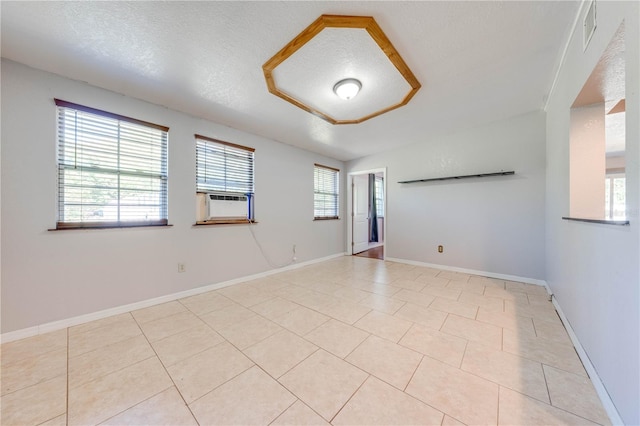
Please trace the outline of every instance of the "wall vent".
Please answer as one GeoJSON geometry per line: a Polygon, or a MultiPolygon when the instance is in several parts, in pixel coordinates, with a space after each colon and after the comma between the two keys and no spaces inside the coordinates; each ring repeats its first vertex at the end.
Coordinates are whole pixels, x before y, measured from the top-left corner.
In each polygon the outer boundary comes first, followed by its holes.
{"type": "Polygon", "coordinates": [[[583,51],[585,51],[595,31],[597,25],[596,22],[596,0],[591,0],[588,7],[584,17],[583,24],[583,51]]]}

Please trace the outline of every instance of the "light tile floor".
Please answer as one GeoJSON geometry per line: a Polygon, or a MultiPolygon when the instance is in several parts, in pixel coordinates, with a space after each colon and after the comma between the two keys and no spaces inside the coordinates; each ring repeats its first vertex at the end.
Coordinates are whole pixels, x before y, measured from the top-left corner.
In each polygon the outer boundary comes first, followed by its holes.
{"type": "Polygon", "coordinates": [[[133,424],[162,425],[265,424],[286,425],[323,424],[474,425],[609,424],[608,418],[543,287],[359,257],[344,257],[179,300],[6,344],[1,346],[1,425],[116,425],[133,424]]]}

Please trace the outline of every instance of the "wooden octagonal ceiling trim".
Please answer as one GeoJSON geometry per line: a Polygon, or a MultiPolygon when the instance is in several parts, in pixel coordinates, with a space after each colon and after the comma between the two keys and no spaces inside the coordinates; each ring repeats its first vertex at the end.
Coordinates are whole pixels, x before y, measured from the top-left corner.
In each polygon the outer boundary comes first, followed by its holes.
{"type": "MultiPolygon", "coordinates": [[[[285,46],[262,66],[269,92],[312,114],[321,118],[332,124],[357,124],[407,104],[419,89],[421,85],[418,80],[376,22],[373,17],[357,16],[322,15],[285,46]],[[408,90],[404,96],[400,95],[401,100],[391,99],[389,105],[384,104],[376,110],[357,118],[342,118],[316,105],[293,92],[288,93],[282,88],[283,82],[278,85],[274,73],[278,67],[302,49],[313,39],[327,28],[336,28],[364,30],[391,63],[391,68],[396,69],[408,90]]],[[[384,90],[381,86],[384,82],[378,82],[378,89],[380,93],[384,90]]],[[[334,76],[335,81],[342,78],[340,73],[334,76]]],[[[363,84],[364,90],[371,89],[363,84]]],[[[333,86],[331,85],[326,90],[332,90],[333,86]]],[[[360,76],[355,75],[350,77],[357,78],[360,76]]],[[[334,70],[339,73],[343,70],[334,70]]]]}

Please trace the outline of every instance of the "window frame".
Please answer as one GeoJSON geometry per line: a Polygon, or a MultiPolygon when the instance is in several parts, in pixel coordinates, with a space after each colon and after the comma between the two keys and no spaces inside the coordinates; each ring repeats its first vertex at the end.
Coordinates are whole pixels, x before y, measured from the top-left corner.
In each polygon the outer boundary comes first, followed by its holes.
{"type": "MultiPolygon", "coordinates": [[[[227,218],[207,219],[203,220],[199,219],[196,220],[196,225],[232,224],[238,223],[245,224],[249,222],[255,223],[255,148],[228,142],[199,134],[195,134],[196,146],[196,194],[226,193],[243,194],[248,196],[248,219],[227,218]],[[236,191],[225,189],[208,188],[201,186],[201,179],[206,180],[207,174],[201,174],[199,168],[200,162],[198,158],[201,149],[200,144],[202,142],[205,148],[208,144],[215,145],[219,148],[221,147],[226,148],[228,147],[236,151],[241,150],[250,153],[250,159],[247,167],[250,171],[250,191],[236,191]]],[[[226,186],[228,169],[224,169],[224,181],[226,186]]],[[[224,155],[226,160],[227,153],[225,151],[224,155]]],[[[234,155],[233,151],[228,154],[234,155]]]]}
{"type": "MultiPolygon", "coordinates": [[[[168,151],[169,127],[90,107],[54,98],[54,102],[56,106],[56,158],[57,188],[56,201],[57,205],[55,230],[80,229],[95,229],[118,228],[170,226],[168,222],[168,151]],[[65,207],[70,200],[64,196],[70,187],[64,184],[64,170],[72,170],[78,168],[65,163],[64,156],[66,144],[65,140],[66,128],[61,128],[64,114],[64,109],[93,115],[107,120],[116,121],[115,125],[116,129],[121,129],[121,123],[162,131],[158,139],[160,148],[158,168],[159,172],[148,170],[134,172],[121,166],[111,169],[96,166],[94,172],[98,174],[113,175],[117,176],[118,203],[116,207],[119,220],[101,221],[93,221],[85,220],[73,221],[65,220],[65,207]],[[125,184],[120,181],[121,176],[136,177],[143,176],[160,181],[160,189],[156,192],[160,199],[158,219],[146,220],[124,220],[120,219],[122,196],[120,192],[125,184]]],[[[118,166],[124,156],[119,149],[123,139],[118,132],[116,145],[118,148],[115,155],[108,153],[106,157],[115,159],[118,166]]],[[[81,185],[80,188],[91,188],[90,185],[81,185]]],[[[144,147],[150,145],[144,144],[139,144],[144,147]]],[[[132,190],[140,190],[139,186],[132,190]]],[[[85,206],[86,202],[78,205],[85,206]]],[[[108,137],[105,132],[102,136],[108,137]]],[[[73,128],[77,133],[77,127],[73,128]]]]}
{"type": "Polygon", "coordinates": [[[314,163],[314,220],[340,220],[340,170],[336,168],[316,163],[314,163]],[[333,209],[335,214],[325,215],[317,215],[316,210],[317,196],[321,195],[334,197],[335,208],[333,209]],[[333,179],[335,192],[321,192],[318,187],[318,181],[316,173],[317,170],[323,170],[332,173],[334,177],[333,179]]]}

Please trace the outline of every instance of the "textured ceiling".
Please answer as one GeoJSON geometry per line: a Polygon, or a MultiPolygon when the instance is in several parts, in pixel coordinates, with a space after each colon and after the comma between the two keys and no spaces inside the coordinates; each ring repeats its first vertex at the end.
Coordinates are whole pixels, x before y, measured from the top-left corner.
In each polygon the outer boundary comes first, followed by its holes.
{"type": "Polygon", "coordinates": [[[376,43],[364,29],[344,28],[326,28],[275,69],[273,75],[278,87],[287,94],[294,94],[296,99],[336,119],[343,120],[356,120],[402,102],[412,88],[376,43]],[[362,83],[362,89],[356,97],[348,101],[338,98],[332,90],[337,82],[347,78],[356,78],[362,83]]]}
{"type": "Polygon", "coordinates": [[[348,160],[415,142],[427,143],[440,135],[541,108],[550,88],[559,57],[580,2],[549,1],[513,2],[401,2],[397,1],[361,2],[242,2],[21,2],[1,1],[2,56],[41,69],[201,117],[236,128],[343,160],[348,160]],[[423,86],[406,106],[358,124],[335,126],[268,93],[261,66],[321,14],[373,16],[423,86]]]}
{"type": "Polygon", "coordinates": [[[625,28],[623,22],[616,32],[572,105],[575,108],[594,104],[603,103],[603,113],[605,113],[605,149],[608,155],[617,156],[624,156],[626,140],[625,135],[625,80],[625,28]]]}

